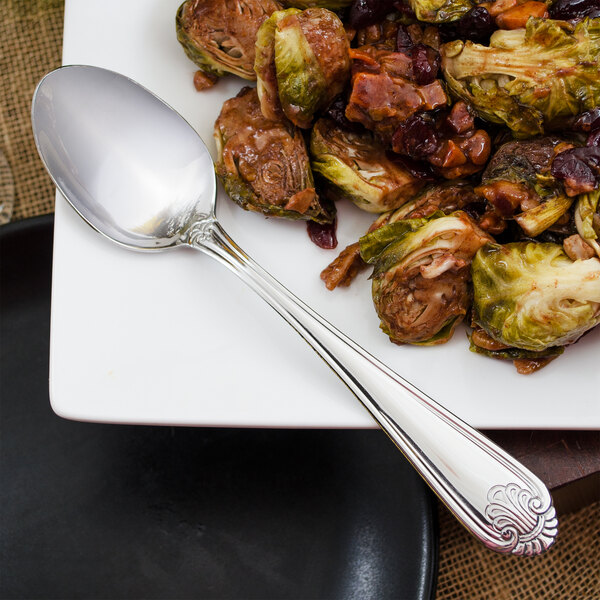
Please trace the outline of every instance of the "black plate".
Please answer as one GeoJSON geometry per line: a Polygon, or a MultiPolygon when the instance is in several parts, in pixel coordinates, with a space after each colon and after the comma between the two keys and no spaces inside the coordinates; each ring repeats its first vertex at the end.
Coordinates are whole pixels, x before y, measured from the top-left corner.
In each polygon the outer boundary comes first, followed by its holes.
{"type": "Polygon", "coordinates": [[[0,598],[286,598],[431,599],[435,588],[437,545],[431,493],[381,431],[213,429],[107,425],[66,421],[51,412],[47,389],[52,237],[52,217],[43,217],[1,227],[1,343],[0,482],[1,520],[0,598]]]}

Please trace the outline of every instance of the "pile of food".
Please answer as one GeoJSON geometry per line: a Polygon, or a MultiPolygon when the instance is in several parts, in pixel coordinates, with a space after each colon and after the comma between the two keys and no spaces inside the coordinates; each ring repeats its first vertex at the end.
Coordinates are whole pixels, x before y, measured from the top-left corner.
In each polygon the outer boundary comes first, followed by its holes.
{"type": "Polygon", "coordinates": [[[344,249],[320,275],[328,289],[348,285],[367,265],[372,265],[372,296],[383,329],[393,343],[430,345],[448,342],[461,320],[471,326],[471,350],[493,357],[512,360],[520,373],[531,373],[549,362],[600,322],[600,0],[496,0],[478,3],[468,0],[186,0],[176,13],[177,36],[189,58],[199,67],[193,81],[198,90],[214,85],[222,75],[231,74],[257,82],[225,102],[215,125],[217,173],[231,199],[245,209],[279,217],[306,220],[311,239],[323,248],[335,248],[336,202],[350,202],[374,215],[374,223],[360,240],[344,249]]]}

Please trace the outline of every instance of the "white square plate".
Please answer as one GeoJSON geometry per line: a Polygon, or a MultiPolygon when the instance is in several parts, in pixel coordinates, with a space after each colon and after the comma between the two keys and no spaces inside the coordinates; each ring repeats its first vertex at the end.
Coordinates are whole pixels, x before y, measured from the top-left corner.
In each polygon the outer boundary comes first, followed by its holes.
{"type": "MultiPolygon", "coordinates": [[[[202,254],[186,250],[156,255],[137,254],[112,245],[85,225],[60,196],[56,208],[52,309],[50,391],[52,406],[59,415],[73,419],[108,422],[201,425],[314,427],[373,427],[367,412],[289,326],[227,270],[202,254]]],[[[531,376],[518,376],[512,364],[495,361],[470,353],[464,329],[459,329],[450,344],[432,348],[394,346],[379,329],[366,274],[349,288],[328,292],[318,276],[338,252],[320,250],[308,240],[304,223],[270,219],[243,211],[223,196],[217,213],[226,230],[249,254],[291,290],[358,343],[472,425],[487,428],[600,428],[600,373],[598,357],[600,331],[598,327],[547,368],[531,376]]],[[[66,0],[63,63],[90,64],[112,69],[135,79],[167,101],[194,126],[213,150],[212,127],[223,103],[245,83],[229,77],[210,90],[198,94],[191,83],[195,67],[186,57],[175,36],[175,15],[180,0],[66,0]]],[[[356,240],[367,228],[373,218],[351,206],[339,206],[338,249],[356,240]]]]}

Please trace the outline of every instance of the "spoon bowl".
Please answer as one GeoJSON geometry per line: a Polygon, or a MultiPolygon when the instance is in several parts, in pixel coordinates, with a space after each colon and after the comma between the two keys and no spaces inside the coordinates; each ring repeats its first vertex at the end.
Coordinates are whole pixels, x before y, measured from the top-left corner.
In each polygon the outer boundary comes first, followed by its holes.
{"type": "Polygon", "coordinates": [[[157,250],[185,245],[211,255],[234,272],[290,324],[342,380],[450,510],[486,546],[498,552],[531,555],[542,553],[553,543],[557,532],[557,519],[548,490],[538,478],[508,454],[356,344],[292,294],[248,256],[225,232],[215,217],[215,179],[212,161],[204,143],[186,121],[157,97],[128,78],[106,70],[87,66],[70,66],[51,73],[42,80],[33,98],[32,119],[35,140],[41,157],[59,190],[73,207],[93,228],[120,245],[139,250],[157,250]]]}
{"type": "Polygon", "coordinates": [[[66,66],[49,73],[39,83],[33,100],[32,121],[38,151],[57,187],[81,216],[95,229],[121,245],[138,250],[161,250],[179,245],[184,231],[203,214],[215,213],[216,184],[212,158],[203,141],[183,118],[155,95],[126,77],[110,71],[89,66],[66,66]]]}

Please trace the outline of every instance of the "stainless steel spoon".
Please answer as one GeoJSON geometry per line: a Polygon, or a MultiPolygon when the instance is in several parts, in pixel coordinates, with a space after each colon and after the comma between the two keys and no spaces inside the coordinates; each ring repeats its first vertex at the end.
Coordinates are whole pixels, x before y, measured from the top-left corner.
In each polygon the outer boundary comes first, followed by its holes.
{"type": "Polygon", "coordinates": [[[216,184],[212,159],[202,140],[184,119],[160,99],[130,79],[111,71],[89,66],[68,66],[49,73],[38,85],[33,99],[32,122],[37,149],[56,186],[77,212],[96,230],[119,245],[138,250],[162,250],[186,246],[202,251],[222,262],[268,302],[313,348],[352,391],[433,490],[463,524],[490,549],[505,553],[533,555],[543,552],[552,544],[557,533],[557,521],[550,494],[542,482],[512,457],[354,343],[287,290],[240,249],[222,228],[215,216],[216,184]]]}

